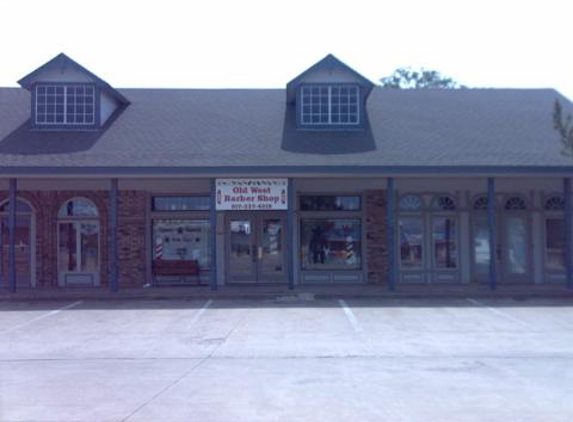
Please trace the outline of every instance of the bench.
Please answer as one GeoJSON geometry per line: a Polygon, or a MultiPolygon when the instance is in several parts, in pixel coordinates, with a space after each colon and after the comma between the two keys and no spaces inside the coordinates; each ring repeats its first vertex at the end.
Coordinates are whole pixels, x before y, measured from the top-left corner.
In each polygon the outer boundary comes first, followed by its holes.
{"type": "Polygon", "coordinates": [[[191,275],[195,276],[199,275],[199,266],[197,260],[168,260],[154,259],[152,267],[154,275],[171,275],[180,276],[191,275]]]}

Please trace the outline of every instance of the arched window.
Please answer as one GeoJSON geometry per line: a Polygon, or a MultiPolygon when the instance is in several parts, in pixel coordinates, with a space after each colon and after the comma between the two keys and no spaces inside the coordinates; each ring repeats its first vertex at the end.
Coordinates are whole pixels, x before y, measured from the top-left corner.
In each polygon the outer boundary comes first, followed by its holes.
{"type": "Polygon", "coordinates": [[[85,198],[74,198],[67,201],[60,209],[58,215],[59,218],[74,217],[98,217],[98,213],[97,208],[94,203],[89,200],[85,198]]]}
{"type": "Polygon", "coordinates": [[[410,211],[408,212],[417,211],[421,211],[423,207],[423,203],[421,198],[417,195],[413,194],[408,194],[401,197],[399,204],[399,209],[402,211],[410,211]]]}
{"type": "MultiPolygon", "coordinates": [[[[30,205],[26,202],[18,198],[16,202],[16,212],[19,213],[29,213],[33,212],[33,211],[30,205]]],[[[1,204],[3,205],[0,205],[0,212],[9,212],[9,202],[7,199],[6,201],[1,204]]]]}
{"type": "Polygon", "coordinates": [[[563,197],[561,196],[551,196],[545,201],[544,208],[547,211],[561,211],[565,210],[565,201],[563,197]]]}
{"type": "Polygon", "coordinates": [[[525,210],[527,209],[527,205],[525,201],[522,197],[518,196],[512,196],[507,199],[505,203],[505,210],[511,211],[516,210],[525,210]]]}
{"type": "Polygon", "coordinates": [[[64,203],[59,209],[58,218],[58,276],[60,285],[81,284],[99,284],[99,238],[100,226],[97,208],[93,202],[85,198],[72,198],[64,203]]]}
{"type": "Polygon", "coordinates": [[[456,204],[454,200],[451,196],[445,195],[440,195],[442,196],[437,196],[433,199],[432,204],[432,209],[435,211],[453,211],[457,209],[456,204]]]}
{"type": "Polygon", "coordinates": [[[484,195],[485,196],[480,196],[474,200],[473,206],[473,210],[478,211],[487,211],[489,202],[488,197],[484,195]]]}

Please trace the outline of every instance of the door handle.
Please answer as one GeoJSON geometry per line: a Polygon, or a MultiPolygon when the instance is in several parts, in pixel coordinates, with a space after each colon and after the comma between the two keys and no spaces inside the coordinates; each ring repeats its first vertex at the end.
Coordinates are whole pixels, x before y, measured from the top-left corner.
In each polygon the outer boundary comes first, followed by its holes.
{"type": "Polygon", "coordinates": [[[262,260],[263,256],[263,247],[259,246],[257,248],[257,258],[260,260],[262,260]]]}

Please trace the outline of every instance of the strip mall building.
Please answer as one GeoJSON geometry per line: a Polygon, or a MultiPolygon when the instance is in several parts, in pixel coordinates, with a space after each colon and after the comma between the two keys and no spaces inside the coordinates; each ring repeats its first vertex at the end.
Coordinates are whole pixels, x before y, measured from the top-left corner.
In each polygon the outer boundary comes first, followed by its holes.
{"type": "Polygon", "coordinates": [[[309,283],[375,283],[397,289],[405,283],[482,283],[493,287],[510,283],[572,283],[571,177],[573,158],[564,155],[551,117],[556,98],[570,111],[572,103],[554,90],[461,89],[457,90],[400,90],[379,88],[330,54],[288,83],[284,89],[116,89],[62,53],[19,81],[21,88],[0,88],[0,143],[1,285],[12,290],[82,286],[118,289],[148,285],[201,283],[216,287],[236,283],[281,283],[292,287],[309,283]]]}

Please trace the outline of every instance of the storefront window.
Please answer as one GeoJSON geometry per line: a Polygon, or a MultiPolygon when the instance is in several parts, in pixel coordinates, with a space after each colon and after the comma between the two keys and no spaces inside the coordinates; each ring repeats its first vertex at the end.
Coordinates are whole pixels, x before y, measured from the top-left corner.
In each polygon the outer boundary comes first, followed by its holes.
{"type": "Polygon", "coordinates": [[[300,197],[300,207],[301,211],[361,211],[361,196],[340,196],[324,195],[316,196],[318,195],[309,196],[305,195],[300,197]]]}
{"type": "Polygon", "coordinates": [[[402,268],[409,269],[422,268],[423,250],[423,222],[421,218],[417,217],[401,217],[399,221],[400,247],[400,263],[402,268]]]}
{"type": "Polygon", "coordinates": [[[210,196],[157,196],[152,198],[152,211],[208,211],[210,208],[210,196]]]}
{"type": "Polygon", "coordinates": [[[473,240],[474,248],[474,257],[476,272],[481,275],[488,275],[490,268],[490,247],[489,230],[487,218],[482,216],[476,216],[474,222],[474,236],[473,240]]]}
{"type": "Polygon", "coordinates": [[[323,218],[301,219],[301,227],[302,265],[303,269],[319,269],[323,270],[332,269],[360,269],[362,261],[361,220],[357,219],[323,218]]]}
{"type": "Polygon", "coordinates": [[[547,218],[545,222],[546,228],[546,266],[548,270],[565,270],[565,253],[566,249],[565,244],[565,224],[563,218],[547,218]]]}
{"type": "Polygon", "coordinates": [[[210,225],[208,220],[185,220],[163,219],[155,219],[153,222],[153,254],[154,260],[172,261],[185,260],[192,260],[197,261],[200,269],[208,269],[210,265],[210,225]]]}
{"type": "Polygon", "coordinates": [[[433,217],[433,236],[434,248],[435,268],[457,268],[457,235],[456,220],[451,217],[433,217]]]}

